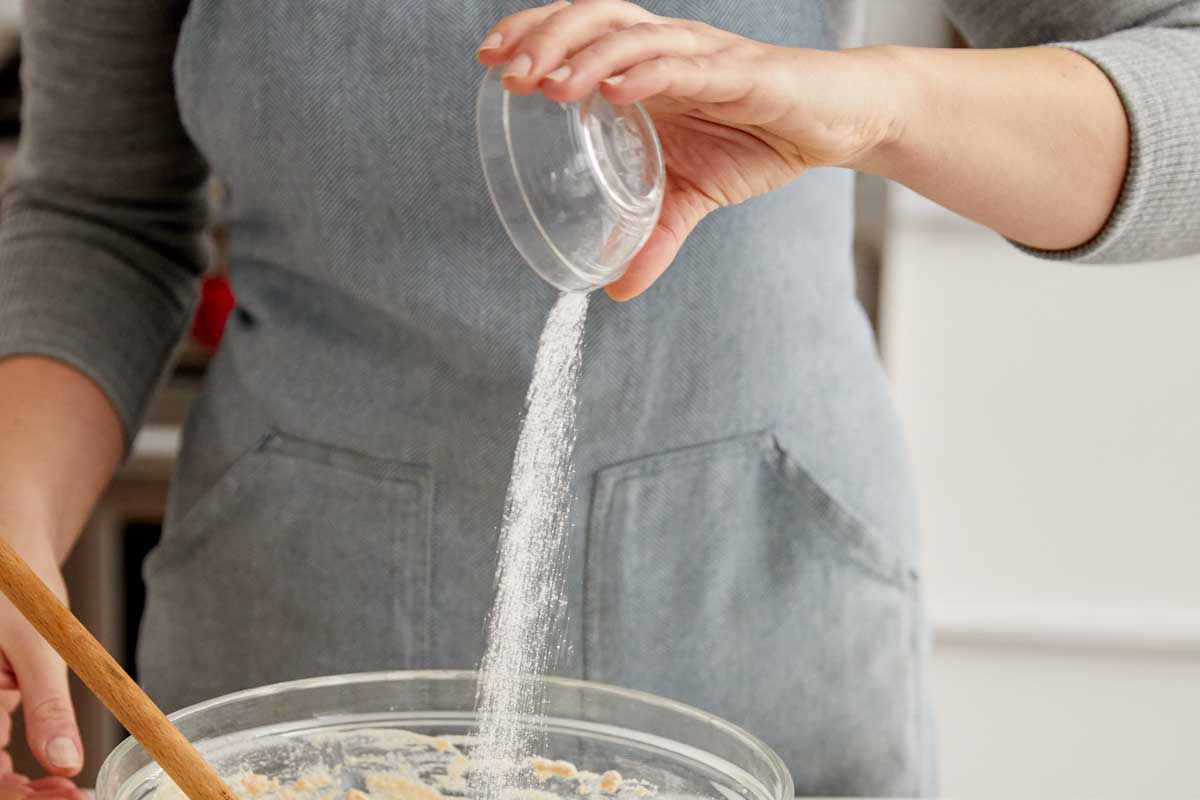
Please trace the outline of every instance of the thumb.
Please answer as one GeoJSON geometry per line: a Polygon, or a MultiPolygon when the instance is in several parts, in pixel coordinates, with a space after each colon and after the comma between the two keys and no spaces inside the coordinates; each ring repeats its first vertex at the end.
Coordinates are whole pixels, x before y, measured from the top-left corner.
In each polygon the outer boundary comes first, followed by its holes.
{"type": "Polygon", "coordinates": [[[76,775],[83,766],[82,744],[68,687],[68,677],[66,665],[47,643],[31,631],[30,636],[8,655],[21,694],[28,743],[31,751],[50,774],[67,777],[76,775]]]}
{"type": "Polygon", "coordinates": [[[664,273],[674,260],[687,237],[701,220],[717,206],[686,184],[669,188],[656,226],[646,243],[630,262],[622,276],[604,288],[611,299],[619,301],[629,300],[645,291],[664,273]]]}

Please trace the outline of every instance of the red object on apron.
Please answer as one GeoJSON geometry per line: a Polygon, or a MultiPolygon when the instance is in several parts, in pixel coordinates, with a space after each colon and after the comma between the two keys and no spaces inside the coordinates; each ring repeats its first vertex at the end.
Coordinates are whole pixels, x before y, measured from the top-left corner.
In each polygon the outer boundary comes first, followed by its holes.
{"type": "Polygon", "coordinates": [[[218,275],[205,278],[202,284],[201,297],[192,325],[192,336],[194,340],[205,346],[215,350],[219,344],[227,318],[237,304],[226,276],[218,275]]]}

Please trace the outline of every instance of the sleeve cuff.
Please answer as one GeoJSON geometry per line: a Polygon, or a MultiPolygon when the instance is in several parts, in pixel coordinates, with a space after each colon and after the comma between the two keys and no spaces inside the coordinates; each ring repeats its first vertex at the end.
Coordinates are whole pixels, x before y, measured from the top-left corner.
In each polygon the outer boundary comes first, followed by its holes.
{"type": "Polygon", "coordinates": [[[160,286],[103,248],[86,246],[65,237],[22,236],[6,221],[0,268],[0,356],[41,355],[67,363],[89,377],[110,399],[120,415],[127,451],[142,422],[164,366],[182,334],[195,301],[194,284],[185,294],[160,286]]]}
{"type": "Polygon", "coordinates": [[[1016,244],[1023,251],[1042,258],[1083,263],[1126,263],[1164,259],[1200,252],[1200,44],[1200,31],[1162,28],[1136,28],[1116,33],[1098,40],[1055,44],[1082,54],[1103,70],[1115,87],[1125,107],[1130,126],[1130,156],[1125,182],[1117,203],[1105,227],[1090,242],[1071,250],[1047,251],[1016,244]]]}

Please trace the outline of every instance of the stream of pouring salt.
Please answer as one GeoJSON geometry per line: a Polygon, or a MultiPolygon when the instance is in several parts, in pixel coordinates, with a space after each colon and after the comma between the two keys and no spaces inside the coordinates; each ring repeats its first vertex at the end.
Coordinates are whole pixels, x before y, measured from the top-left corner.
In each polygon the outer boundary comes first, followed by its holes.
{"type": "MultiPolygon", "coordinates": [[[[563,585],[564,543],[571,501],[572,455],[575,439],[575,396],[588,298],[584,293],[563,293],[553,307],[542,332],[511,472],[500,533],[496,599],[488,620],[487,645],[482,663],[478,697],[479,739],[476,755],[498,765],[517,764],[533,754],[533,732],[519,720],[541,713],[542,695],[528,677],[548,672],[559,649],[559,623],[564,604],[563,585]]],[[[498,798],[509,781],[509,775],[499,767],[479,789],[490,800],[498,798]]]]}

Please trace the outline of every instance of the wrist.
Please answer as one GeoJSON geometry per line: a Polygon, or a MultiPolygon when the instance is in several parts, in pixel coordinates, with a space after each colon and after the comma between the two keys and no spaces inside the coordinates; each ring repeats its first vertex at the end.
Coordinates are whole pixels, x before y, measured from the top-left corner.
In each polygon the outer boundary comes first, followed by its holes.
{"type": "Polygon", "coordinates": [[[910,158],[911,136],[915,117],[919,112],[921,105],[911,61],[912,48],[890,45],[882,45],[840,51],[839,55],[851,60],[851,81],[847,83],[858,91],[861,103],[858,125],[862,132],[863,144],[842,166],[858,171],[891,177],[901,170],[900,164],[910,158]]]}
{"type": "Polygon", "coordinates": [[[0,535],[32,565],[39,569],[50,566],[59,567],[66,557],[68,548],[64,546],[66,537],[58,535],[58,523],[48,505],[29,501],[29,493],[22,497],[15,497],[11,494],[0,491],[0,535]]]}

